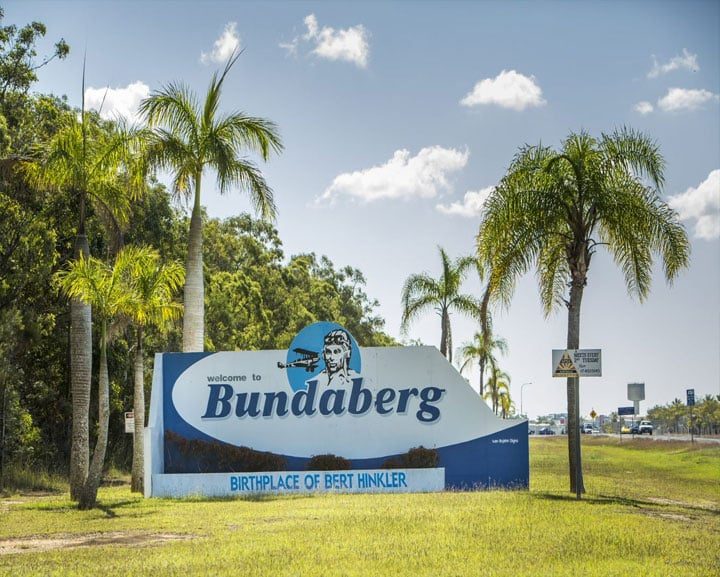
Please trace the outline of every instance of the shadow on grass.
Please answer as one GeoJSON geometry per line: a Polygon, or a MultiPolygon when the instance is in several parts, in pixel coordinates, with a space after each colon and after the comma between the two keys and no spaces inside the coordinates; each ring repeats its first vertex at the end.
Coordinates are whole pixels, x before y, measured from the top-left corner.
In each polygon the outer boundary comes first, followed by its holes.
{"type": "MultiPolygon", "coordinates": [[[[588,503],[596,505],[620,505],[644,509],[647,508],[665,508],[708,513],[714,515],[720,515],[720,509],[700,506],[690,503],[671,500],[651,499],[641,499],[618,496],[619,495],[604,495],[600,494],[595,496],[583,496],[582,501],[588,503]]],[[[539,499],[545,500],[567,502],[576,502],[578,501],[574,494],[569,494],[565,495],[545,492],[533,492],[532,496],[539,499]]]]}
{"type": "Polygon", "coordinates": [[[227,502],[239,502],[260,503],[267,502],[296,500],[314,498],[313,494],[306,493],[298,494],[277,494],[256,493],[234,496],[218,496],[214,497],[198,495],[192,495],[185,497],[162,498],[165,500],[172,501],[179,503],[204,503],[227,502]]]}

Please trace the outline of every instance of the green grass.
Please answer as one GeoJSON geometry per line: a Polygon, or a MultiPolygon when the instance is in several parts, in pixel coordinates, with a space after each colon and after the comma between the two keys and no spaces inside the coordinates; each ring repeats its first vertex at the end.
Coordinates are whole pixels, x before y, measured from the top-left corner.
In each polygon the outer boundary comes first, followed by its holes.
{"type": "Polygon", "coordinates": [[[573,576],[717,576],[720,565],[720,446],[601,439],[582,439],[587,495],[578,503],[568,491],[566,439],[531,439],[531,490],[401,495],[325,495],[222,500],[144,500],[130,493],[127,486],[103,488],[100,493],[102,508],[86,512],[77,511],[66,495],[10,497],[20,503],[0,505],[0,550],[5,539],[13,538],[113,532],[117,535],[172,533],[191,536],[186,540],[143,546],[136,543],[0,555],[0,575],[104,575],[174,575],[295,576],[340,575],[573,576]]]}

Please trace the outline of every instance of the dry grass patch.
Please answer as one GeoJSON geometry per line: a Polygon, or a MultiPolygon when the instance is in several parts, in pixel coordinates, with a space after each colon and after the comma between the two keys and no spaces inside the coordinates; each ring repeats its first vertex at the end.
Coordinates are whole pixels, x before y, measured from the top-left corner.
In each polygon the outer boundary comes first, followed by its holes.
{"type": "Polygon", "coordinates": [[[143,547],[162,544],[169,542],[187,540],[197,538],[193,535],[168,533],[109,532],[109,533],[69,534],[54,535],[50,537],[28,537],[13,539],[0,540],[0,555],[24,553],[35,553],[58,549],[73,549],[85,547],[119,546],[126,547],[143,547]]]}

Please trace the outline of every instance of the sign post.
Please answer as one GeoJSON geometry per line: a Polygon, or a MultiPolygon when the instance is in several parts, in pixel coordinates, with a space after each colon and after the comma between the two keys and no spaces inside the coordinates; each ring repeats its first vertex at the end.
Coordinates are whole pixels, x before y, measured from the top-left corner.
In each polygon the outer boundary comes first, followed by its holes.
{"type": "Polygon", "coordinates": [[[686,389],[686,403],[690,410],[690,423],[691,443],[694,443],[693,416],[693,410],[692,408],[695,404],[695,393],[694,389],[686,389]]]}
{"type": "Polygon", "coordinates": [[[575,415],[574,432],[576,439],[574,454],[576,466],[575,477],[576,499],[581,499],[580,477],[581,473],[581,443],[579,400],[580,389],[579,385],[581,376],[594,377],[601,377],[601,349],[553,349],[552,354],[553,377],[563,377],[577,379],[574,411],[575,415]]]}
{"type": "Polygon", "coordinates": [[[125,412],[125,433],[134,434],[135,431],[134,426],[135,428],[134,412],[130,411],[131,412],[125,412]]]}

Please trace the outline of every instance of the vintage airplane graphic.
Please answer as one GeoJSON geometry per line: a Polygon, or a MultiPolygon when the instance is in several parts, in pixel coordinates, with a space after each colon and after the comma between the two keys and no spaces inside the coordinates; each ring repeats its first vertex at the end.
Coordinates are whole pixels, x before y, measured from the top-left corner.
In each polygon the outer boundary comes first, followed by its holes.
{"type": "Polygon", "coordinates": [[[308,372],[314,372],[319,362],[319,354],[316,352],[301,348],[296,348],[292,351],[302,356],[299,358],[286,364],[279,362],[277,364],[278,368],[303,368],[308,372]]]}

